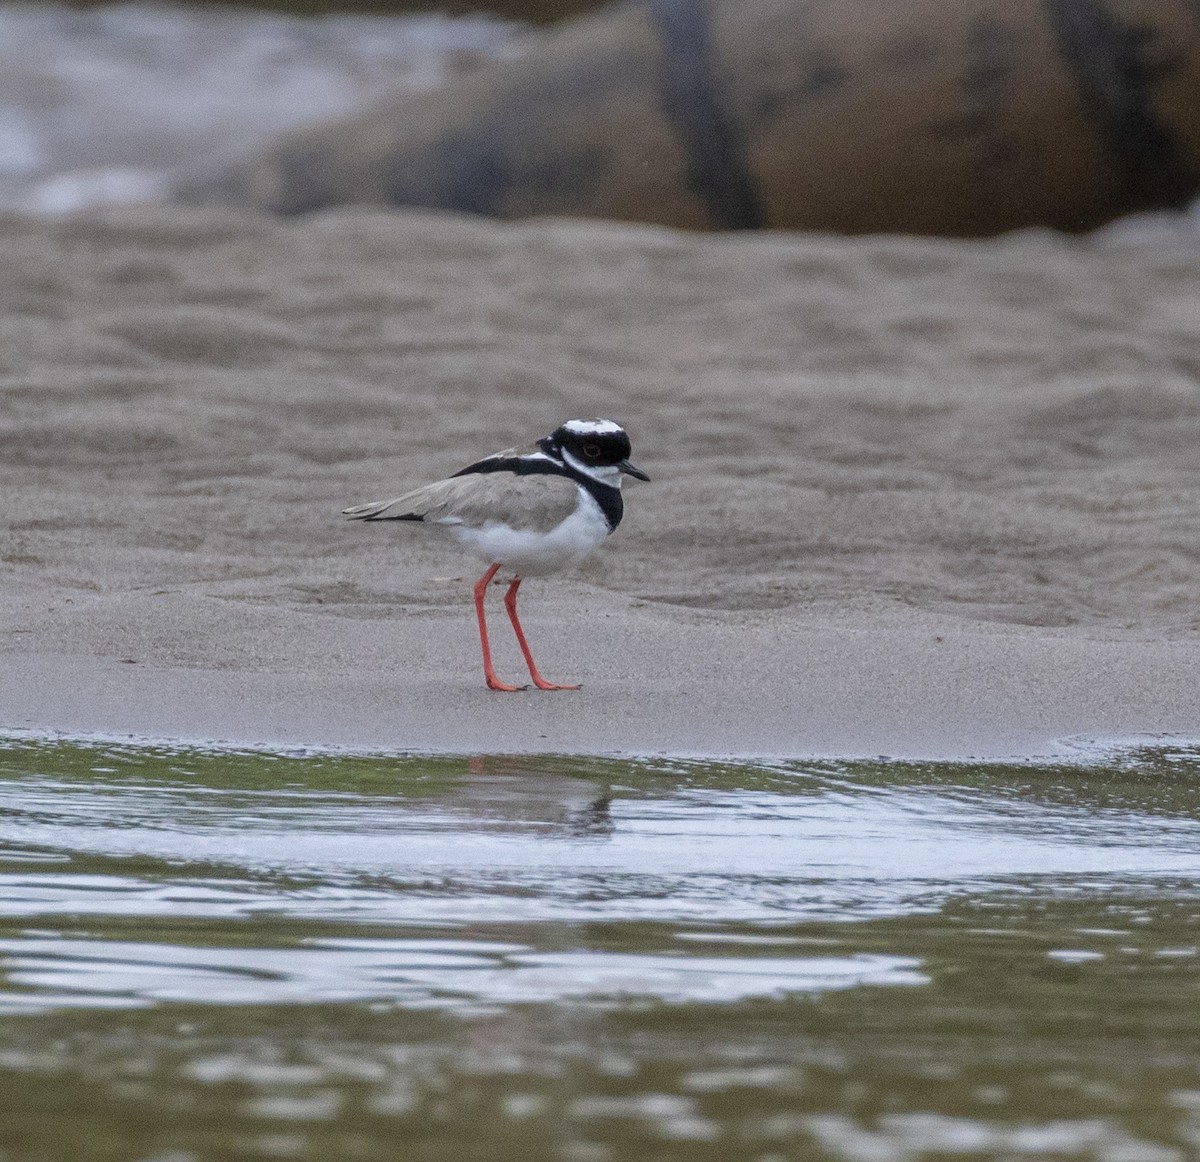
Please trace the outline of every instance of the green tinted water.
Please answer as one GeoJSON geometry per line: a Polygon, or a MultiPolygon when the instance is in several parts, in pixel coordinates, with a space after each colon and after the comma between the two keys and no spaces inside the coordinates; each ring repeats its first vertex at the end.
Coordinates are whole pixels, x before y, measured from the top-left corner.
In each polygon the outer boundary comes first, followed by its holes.
{"type": "Polygon", "coordinates": [[[722,1159],[1067,1158],[1164,1162],[1200,1155],[1200,751],[1145,752],[1103,767],[817,764],[759,766],[573,759],[288,757],[13,742],[0,744],[0,1160],[189,1159],[722,1159]]]}

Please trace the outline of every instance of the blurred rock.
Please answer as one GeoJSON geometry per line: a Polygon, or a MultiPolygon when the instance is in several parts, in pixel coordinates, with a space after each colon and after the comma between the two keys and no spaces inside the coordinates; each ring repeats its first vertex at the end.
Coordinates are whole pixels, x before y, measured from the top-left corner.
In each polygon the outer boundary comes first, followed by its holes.
{"type": "Polygon", "coordinates": [[[213,176],[208,168],[179,187],[185,200],[235,202],[286,214],[353,202],[437,207],[511,218],[542,214],[598,216],[698,228],[783,228],[970,236],[1040,225],[1079,232],[1135,211],[1184,205],[1200,184],[1200,10],[1186,0],[803,0],[643,0],[616,5],[552,30],[531,52],[498,61],[422,99],[398,92],[361,116],[288,136],[277,147],[213,176]]]}

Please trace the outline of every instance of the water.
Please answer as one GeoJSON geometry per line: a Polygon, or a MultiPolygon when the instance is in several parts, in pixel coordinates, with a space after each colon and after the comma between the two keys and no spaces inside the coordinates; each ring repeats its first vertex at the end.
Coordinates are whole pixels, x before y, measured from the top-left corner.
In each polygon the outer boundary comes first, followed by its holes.
{"type": "Polygon", "coordinates": [[[871,764],[732,765],[580,759],[293,757],[7,741],[0,758],[0,1158],[187,1162],[192,1159],[776,1159],[1065,1158],[1166,1162],[1200,1153],[1200,751],[1146,751],[1101,765],[1056,767],[871,764]]]}
{"type": "Polygon", "coordinates": [[[385,93],[408,90],[414,95],[434,89],[481,62],[518,51],[517,25],[480,16],[454,19],[435,14],[393,16],[331,15],[313,18],[203,4],[125,3],[81,8],[62,3],[0,2],[0,208],[52,213],[163,198],[178,169],[219,167],[233,157],[253,154],[276,137],[297,127],[359,112],[385,93]]]}

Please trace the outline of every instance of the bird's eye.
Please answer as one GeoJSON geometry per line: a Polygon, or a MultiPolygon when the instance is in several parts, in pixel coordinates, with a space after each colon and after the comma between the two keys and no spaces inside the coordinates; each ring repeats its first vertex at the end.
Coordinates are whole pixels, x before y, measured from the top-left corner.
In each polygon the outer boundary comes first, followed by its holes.
{"type": "Polygon", "coordinates": [[[584,454],[590,458],[597,458],[601,453],[601,447],[595,443],[584,445],[583,450],[584,454]]]}

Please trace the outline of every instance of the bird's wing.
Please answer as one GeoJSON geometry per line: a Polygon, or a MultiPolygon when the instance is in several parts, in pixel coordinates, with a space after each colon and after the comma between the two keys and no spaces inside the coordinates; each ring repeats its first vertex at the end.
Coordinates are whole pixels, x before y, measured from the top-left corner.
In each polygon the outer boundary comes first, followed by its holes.
{"type": "Polygon", "coordinates": [[[507,466],[523,456],[527,456],[532,452],[539,451],[536,447],[523,449],[514,447],[493,453],[484,458],[469,465],[454,473],[454,477],[495,470],[496,466],[503,465],[507,466]]]}
{"type": "Polygon", "coordinates": [[[366,520],[418,520],[436,524],[463,524],[477,527],[496,520],[518,530],[547,531],[555,527],[574,512],[578,501],[578,486],[569,478],[555,474],[520,475],[506,471],[484,471],[449,478],[420,488],[393,500],[362,505],[344,511],[346,516],[366,520]]]}

